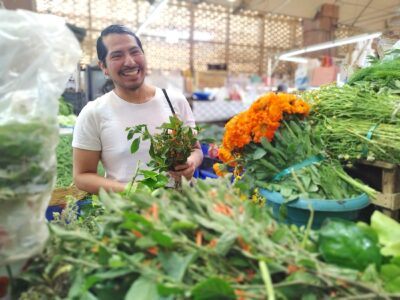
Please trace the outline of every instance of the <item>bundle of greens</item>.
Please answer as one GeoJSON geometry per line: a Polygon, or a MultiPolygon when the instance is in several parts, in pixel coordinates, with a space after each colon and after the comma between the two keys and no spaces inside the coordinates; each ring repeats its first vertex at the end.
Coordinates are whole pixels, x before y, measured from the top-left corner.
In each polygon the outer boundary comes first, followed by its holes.
{"type": "Polygon", "coordinates": [[[384,92],[377,93],[368,86],[358,84],[353,86],[346,85],[342,87],[332,86],[327,86],[311,92],[304,93],[303,97],[313,104],[310,116],[316,128],[317,134],[321,136],[326,150],[332,157],[352,161],[359,159],[381,160],[393,163],[400,163],[400,146],[398,137],[400,133],[400,120],[399,116],[400,104],[400,99],[394,95],[384,92]]]}
{"type": "Polygon", "coordinates": [[[49,200],[55,173],[55,161],[52,159],[57,138],[57,129],[49,123],[32,120],[25,123],[14,121],[6,123],[0,126],[0,243],[0,266],[9,263],[20,260],[36,253],[40,250],[48,235],[47,225],[43,222],[44,213],[43,209],[49,200]]]}
{"type": "Polygon", "coordinates": [[[37,121],[31,121],[26,123],[12,122],[0,126],[0,201],[8,200],[12,200],[20,194],[38,193],[50,188],[53,181],[53,177],[55,172],[55,166],[54,162],[48,160],[54,151],[54,142],[57,138],[57,133],[54,127],[43,122],[37,121]]]}
{"type": "Polygon", "coordinates": [[[371,124],[369,120],[353,119],[343,119],[329,118],[322,122],[319,122],[315,129],[316,133],[321,136],[331,156],[343,161],[352,161],[361,159],[386,161],[397,164],[400,164],[400,129],[398,125],[381,123],[371,124]]]}
{"type": "Polygon", "coordinates": [[[300,120],[309,113],[309,105],[295,95],[270,93],[256,100],[250,108],[231,119],[227,124],[222,146],[219,150],[219,157],[226,165],[221,166],[217,164],[214,168],[219,175],[227,170],[226,164],[236,168],[235,175],[244,169],[244,174],[236,184],[245,192],[251,191],[257,188],[264,188],[281,193],[286,202],[300,197],[306,199],[347,199],[360,194],[361,191],[367,192],[371,197],[375,197],[375,192],[369,188],[355,181],[345,173],[340,165],[334,161],[329,160],[323,149],[320,139],[311,130],[311,126],[306,122],[300,120]]]}
{"type": "Polygon", "coordinates": [[[73,115],[73,108],[72,104],[66,102],[64,98],[64,97],[61,96],[59,99],[59,110],[58,114],[62,116],[68,116],[73,115]]]}
{"type": "Polygon", "coordinates": [[[99,197],[101,208],[83,210],[84,218],[65,223],[58,219],[59,225],[51,224],[51,239],[44,252],[30,261],[25,270],[13,284],[15,297],[24,300],[68,298],[66,299],[133,299],[138,300],[171,299],[215,300],[226,299],[296,299],[300,295],[309,299],[322,299],[334,297],[370,297],[378,299],[391,296],[381,290],[382,282],[380,278],[367,278],[362,271],[341,268],[320,261],[310,249],[316,249],[316,244],[306,238],[304,232],[276,223],[266,209],[262,209],[248,201],[244,202],[227,180],[199,181],[193,188],[184,183],[182,192],[171,190],[160,190],[152,194],[143,192],[131,194],[129,199],[113,194],[100,193],[99,197]]]}
{"type": "MultiPolygon", "coordinates": [[[[386,60],[378,61],[374,62],[371,66],[358,70],[349,78],[348,83],[349,85],[353,85],[357,83],[367,83],[377,92],[384,90],[388,91],[391,93],[399,95],[400,93],[400,57],[396,56],[398,57],[391,60],[386,60]]],[[[400,51],[398,48],[392,51],[400,51]]],[[[387,53],[386,55],[391,55],[391,53],[387,53]]]]}
{"type": "MultiPolygon", "coordinates": [[[[139,173],[144,176],[146,181],[154,181],[154,185],[162,187],[167,179],[162,173],[169,171],[174,170],[176,166],[186,163],[188,158],[192,152],[193,148],[197,141],[196,132],[194,128],[187,126],[175,115],[169,117],[169,122],[164,123],[158,128],[162,131],[159,133],[151,134],[146,125],[139,125],[125,129],[128,132],[127,139],[132,140],[131,147],[131,153],[133,154],[137,152],[139,148],[141,140],[150,140],[150,148],[149,152],[151,159],[146,166],[150,167],[150,171],[146,170],[139,170],[139,173]],[[160,181],[158,185],[157,181],[160,181]]],[[[175,181],[175,187],[179,189],[180,181],[175,181]]],[[[135,173],[133,180],[134,182],[136,174],[135,173]]]]}
{"type": "Polygon", "coordinates": [[[339,163],[334,160],[329,159],[324,151],[319,137],[313,132],[309,123],[295,119],[287,122],[283,122],[281,126],[275,133],[273,140],[270,142],[264,137],[260,143],[251,143],[245,147],[243,154],[243,164],[247,167],[238,186],[248,185],[263,188],[280,193],[287,202],[298,198],[309,199],[349,199],[358,196],[361,192],[365,192],[371,197],[377,196],[375,191],[350,177],[345,173],[339,163]]]}
{"type": "Polygon", "coordinates": [[[311,117],[317,121],[324,120],[325,118],[348,119],[356,119],[369,120],[372,125],[376,123],[399,123],[400,119],[398,113],[400,102],[399,98],[387,93],[375,93],[370,87],[363,85],[357,85],[353,86],[345,85],[342,87],[332,85],[322,87],[317,90],[310,91],[302,94],[303,98],[312,105],[311,113],[311,117]]]}
{"type": "Polygon", "coordinates": [[[72,135],[61,135],[56,149],[57,165],[57,172],[56,187],[66,187],[71,185],[73,181],[72,172],[73,165],[72,162],[72,135]]]}

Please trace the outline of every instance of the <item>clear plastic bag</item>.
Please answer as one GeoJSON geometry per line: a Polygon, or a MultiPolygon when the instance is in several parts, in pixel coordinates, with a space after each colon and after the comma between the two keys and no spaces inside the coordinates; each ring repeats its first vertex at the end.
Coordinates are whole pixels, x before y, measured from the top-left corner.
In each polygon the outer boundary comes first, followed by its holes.
{"type": "Polygon", "coordinates": [[[45,213],[55,181],[56,161],[55,150],[58,140],[58,99],[63,91],[70,75],[75,69],[81,54],[79,43],[65,24],[63,19],[55,16],[35,13],[21,10],[15,11],[0,9],[0,96],[0,266],[27,258],[41,250],[48,236],[45,213]]]}

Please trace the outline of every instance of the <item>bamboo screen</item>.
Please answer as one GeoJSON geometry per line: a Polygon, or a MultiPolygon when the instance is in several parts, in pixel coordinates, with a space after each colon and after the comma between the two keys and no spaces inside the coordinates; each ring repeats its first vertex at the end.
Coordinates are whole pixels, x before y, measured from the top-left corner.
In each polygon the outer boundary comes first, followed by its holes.
{"type": "MultiPolygon", "coordinates": [[[[170,0],[157,19],[148,25],[141,36],[148,63],[149,69],[174,70],[186,70],[192,68],[196,71],[207,71],[207,64],[227,64],[229,71],[234,73],[255,74],[262,74],[267,72],[267,60],[280,52],[301,47],[303,42],[301,19],[287,16],[266,14],[246,10],[234,14],[230,8],[206,3],[195,4],[184,1],[170,0]]],[[[81,64],[97,64],[95,45],[97,37],[102,29],[108,25],[117,23],[126,25],[135,31],[146,18],[152,8],[147,0],[36,0],[37,12],[55,14],[64,17],[67,22],[86,29],[88,34],[82,44],[83,54],[81,64]]],[[[293,65],[289,63],[280,62],[274,71],[284,73],[292,71],[293,65]]],[[[340,27],[337,31],[337,37],[344,37],[352,33],[350,29],[340,27]]]]}

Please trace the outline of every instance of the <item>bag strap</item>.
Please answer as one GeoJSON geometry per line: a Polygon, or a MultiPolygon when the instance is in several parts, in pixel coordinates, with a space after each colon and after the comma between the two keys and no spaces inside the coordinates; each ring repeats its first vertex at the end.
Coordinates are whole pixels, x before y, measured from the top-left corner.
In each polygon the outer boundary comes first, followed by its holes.
{"type": "Polygon", "coordinates": [[[162,90],[167,101],[171,110],[172,114],[175,115],[175,111],[172,105],[168,95],[166,91],[166,89],[162,89],[162,90]]]}

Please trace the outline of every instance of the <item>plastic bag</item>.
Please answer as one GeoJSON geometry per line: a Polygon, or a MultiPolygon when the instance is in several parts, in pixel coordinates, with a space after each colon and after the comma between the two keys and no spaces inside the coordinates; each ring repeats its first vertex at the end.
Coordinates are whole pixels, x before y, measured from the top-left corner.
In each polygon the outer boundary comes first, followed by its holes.
{"type": "Polygon", "coordinates": [[[79,45],[72,32],[67,28],[63,19],[52,15],[38,14],[22,10],[14,11],[0,9],[0,78],[0,266],[30,257],[41,250],[48,236],[45,213],[55,181],[56,161],[55,150],[58,140],[58,99],[64,89],[69,76],[75,69],[81,53],[79,45]]]}

